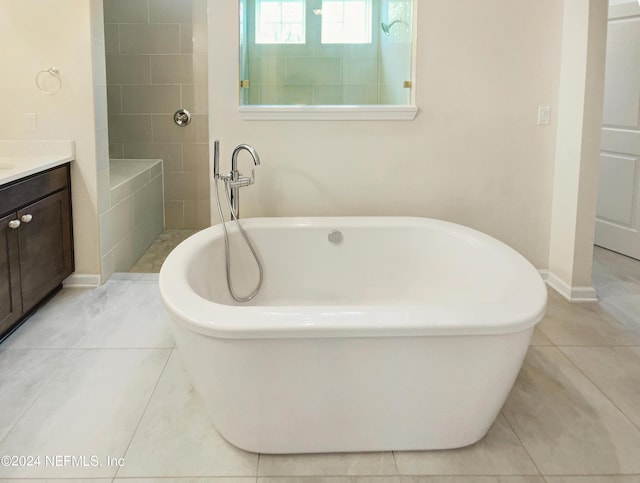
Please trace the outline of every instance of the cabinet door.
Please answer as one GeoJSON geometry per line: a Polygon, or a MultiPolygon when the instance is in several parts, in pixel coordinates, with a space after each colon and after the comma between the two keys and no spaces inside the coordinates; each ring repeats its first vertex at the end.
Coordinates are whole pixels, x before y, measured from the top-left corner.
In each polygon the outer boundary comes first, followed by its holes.
{"type": "Polygon", "coordinates": [[[29,310],[62,282],[73,271],[71,221],[69,197],[69,190],[63,190],[28,206],[18,212],[18,219],[22,220],[19,230],[20,262],[20,268],[23,308],[25,312],[29,310]]]}
{"type": "Polygon", "coordinates": [[[22,313],[20,293],[20,284],[18,242],[18,230],[9,228],[9,222],[16,219],[15,213],[0,220],[0,338],[18,319],[22,313]]]}

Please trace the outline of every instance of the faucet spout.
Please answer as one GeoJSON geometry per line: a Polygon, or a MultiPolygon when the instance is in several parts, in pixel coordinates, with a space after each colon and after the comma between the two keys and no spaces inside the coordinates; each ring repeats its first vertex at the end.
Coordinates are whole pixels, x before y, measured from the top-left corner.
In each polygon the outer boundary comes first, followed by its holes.
{"type": "Polygon", "coordinates": [[[238,156],[241,151],[246,150],[251,156],[253,160],[255,165],[260,165],[260,159],[258,154],[256,150],[252,146],[245,144],[239,144],[234,150],[232,156],[232,170],[233,172],[237,171],[237,160],[238,156]]]}
{"type": "Polygon", "coordinates": [[[251,177],[242,177],[237,167],[238,157],[241,151],[247,151],[253,159],[254,165],[260,165],[260,159],[258,153],[252,146],[245,144],[240,144],[233,150],[232,157],[232,163],[231,178],[229,182],[230,192],[231,215],[235,218],[239,218],[239,188],[252,184],[255,180],[253,172],[251,177]]]}

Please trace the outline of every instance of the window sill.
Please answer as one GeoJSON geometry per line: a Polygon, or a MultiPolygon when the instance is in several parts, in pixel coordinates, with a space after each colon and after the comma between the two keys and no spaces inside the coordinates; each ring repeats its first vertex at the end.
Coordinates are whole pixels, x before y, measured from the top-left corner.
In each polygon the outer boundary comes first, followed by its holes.
{"type": "Polygon", "coordinates": [[[414,120],[418,111],[417,106],[409,105],[349,105],[293,106],[281,106],[263,105],[261,106],[239,106],[238,110],[242,120],[256,121],[254,120],[277,120],[284,121],[293,120],[297,121],[302,120],[362,120],[366,121],[385,120],[402,120],[407,121],[414,120]]]}

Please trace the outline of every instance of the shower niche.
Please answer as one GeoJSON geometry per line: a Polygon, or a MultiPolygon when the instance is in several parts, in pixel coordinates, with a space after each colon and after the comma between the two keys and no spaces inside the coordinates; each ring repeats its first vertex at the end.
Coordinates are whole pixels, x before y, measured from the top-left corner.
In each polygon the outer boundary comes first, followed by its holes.
{"type": "Polygon", "coordinates": [[[414,118],[417,111],[414,105],[414,67],[415,0],[240,0],[240,71],[239,94],[240,112],[252,114],[259,118],[273,114],[296,114],[302,118],[307,114],[330,113],[339,117],[346,112],[353,116],[367,118],[370,113],[382,114],[382,118],[414,118]]]}

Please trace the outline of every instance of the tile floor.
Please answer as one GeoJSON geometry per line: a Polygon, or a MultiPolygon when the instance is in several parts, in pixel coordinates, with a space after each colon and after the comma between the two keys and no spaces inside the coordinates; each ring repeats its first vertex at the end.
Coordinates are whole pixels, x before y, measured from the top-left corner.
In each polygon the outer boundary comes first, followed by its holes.
{"type": "Polygon", "coordinates": [[[523,368],[505,406],[486,438],[471,447],[449,451],[279,456],[249,454],[226,443],[214,429],[184,373],[161,306],[154,275],[132,274],[116,276],[102,287],[90,290],[63,290],[0,346],[0,455],[41,456],[40,466],[22,467],[0,465],[0,482],[68,481],[264,483],[640,483],[640,263],[597,248],[594,282],[602,298],[599,304],[572,305],[551,292],[548,314],[538,327],[523,368]],[[64,457],[85,457],[71,462],[64,457]]]}

